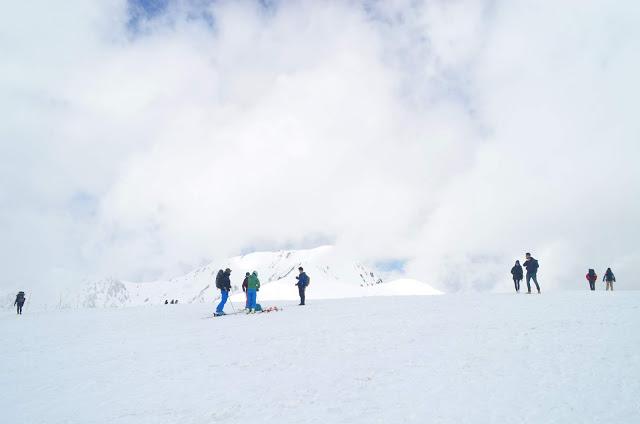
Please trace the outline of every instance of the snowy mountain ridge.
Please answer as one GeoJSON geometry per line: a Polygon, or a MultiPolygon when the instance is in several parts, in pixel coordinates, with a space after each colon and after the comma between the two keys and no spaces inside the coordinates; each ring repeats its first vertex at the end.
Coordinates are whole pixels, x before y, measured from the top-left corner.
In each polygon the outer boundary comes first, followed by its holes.
{"type": "Polygon", "coordinates": [[[311,249],[268,252],[257,252],[231,258],[221,262],[212,262],[181,276],[164,281],[144,282],[132,282],[109,278],[89,282],[78,290],[64,294],[42,306],[48,309],[85,308],[104,308],[161,304],[168,300],[177,300],[181,303],[210,303],[220,297],[215,285],[215,276],[219,269],[231,268],[232,293],[231,300],[235,302],[244,302],[244,296],[240,287],[246,272],[257,271],[262,284],[258,300],[293,300],[297,298],[297,290],[294,286],[298,267],[303,266],[312,280],[307,294],[309,299],[319,299],[395,295],[423,295],[440,293],[428,285],[414,280],[399,280],[386,283],[377,272],[360,262],[342,257],[331,245],[311,249]]]}

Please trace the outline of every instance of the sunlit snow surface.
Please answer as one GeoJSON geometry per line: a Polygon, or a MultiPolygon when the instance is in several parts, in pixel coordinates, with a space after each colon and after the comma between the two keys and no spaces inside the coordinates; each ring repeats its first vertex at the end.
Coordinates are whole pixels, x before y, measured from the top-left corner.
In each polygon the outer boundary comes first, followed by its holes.
{"type": "Polygon", "coordinates": [[[203,320],[214,308],[211,304],[176,305],[38,312],[28,310],[20,318],[6,310],[0,311],[1,422],[13,423],[307,423],[638,423],[640,412],[640,293],[619,291],[613,293],[584,291],[565,293],[377,297],[314,301],[301,308],[290,303],[262,301],[264,307],[278,303],[285,311],[250,316],[238,315],[203,320]]]}

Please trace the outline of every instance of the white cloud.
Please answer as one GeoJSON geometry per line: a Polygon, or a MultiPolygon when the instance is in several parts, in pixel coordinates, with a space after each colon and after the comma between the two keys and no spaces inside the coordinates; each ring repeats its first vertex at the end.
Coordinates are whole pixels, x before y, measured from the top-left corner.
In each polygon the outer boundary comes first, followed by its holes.
{"type": "Polygon", "coordinates": [[[638,5],[599,1],[555,3],[447,1],[417,2],[298,2],[281,2],[267,11],[256,2],[217,2],[205,7],[183,2],[139,25],[139,33],[131,33],[126,2],[79,2],[60,9],[45,2],[15,6],[0,20],[0,46],[6,52],[0,78],[0,147],[2,151],[0,199],[5,269],[0,285],[10,291],[18,284],[71,282],[86,274],[109,274],[132,279],[169,276],[208,258],[230,255],[254,247],[304,246],[329,240],[351,254],[369,259],[406,258],[408,274],[446,289],[507,287],[509,265],[529,249],[540,258],[543,287],[582,287],[583,268],[612,266],[626,286],[632,284],[632,265],[639,255],[636,245],[640,181],[634,165],[640,128],[633,107],[638,95],[638,5]],[[212,20],[193,19],[206,13],[212,20]]]}

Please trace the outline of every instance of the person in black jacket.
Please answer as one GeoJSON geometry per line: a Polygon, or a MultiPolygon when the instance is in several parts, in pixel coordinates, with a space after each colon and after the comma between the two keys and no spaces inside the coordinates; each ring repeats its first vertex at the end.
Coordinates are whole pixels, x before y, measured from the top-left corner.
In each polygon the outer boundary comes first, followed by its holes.
{"type": "Polygon", "coordinates": [[[527,271],[526,275],[526,279],[528,290],[528,294],[531,294],[530,280],[533,280],[537,289],[539,295],[540,293],[540,287],[537,280],[537,271],[539,267],[538,261],[532,257],[530,253],[526,253],[526,258],[524,263],[524,267],[527,271]]]}
{"type": "Polygon", "coordinates": [[[611,268],[607,268],[607,269],[603,278],[603,282],[604,280],[606,284],[606,289],[608,292],[609,288],[612,292],[613,290],[613,282],[615,282],[616,281],[615,276],[612,271],[611,268]]]}
{"type": "Polygon", "coordinates": [[[223,309],[227,301],[231,287],[230,277],[231,271],[228,267],[225,271],[220,270],[216,277],[216,287],[221,290],[221,300],[216,309],[215,315],[224,315],[223,309]]]}
{"type": "Polygon", "coordinates": [[[523,269],[521,265],[520,264],[519,260],[516,260],[515,265],[512,267],[511,272],[513,279],[515,287],[516,292],[519,293],[520,289],[520,282],[522,281],[523,277],[523,269]]]}
{"type": "Polygon", "coordinates": [[[246,301],[245,304],[245,309],[249,310],[248,295],[248,280],[250,276],[250,272],[246,272],[245,277],[242,284],[242,289],[245,294],[246,301]]]}
{"type": "Polygon", "coordinates": [[[305,305],[305,294],[307,286],[309,285],[310,279],[304,271],[303,267],[299,267],[299,276],[295,276],[298,281],[295,285],[298,286],[299,293],[300,299],[300,306],[305,305]]]}
{"type": "Polygon", "coordinates": [[[25,293],[21,290],[17,295],[13,306],[17,306],[17,314],[22,314],[22,310],[25,302],[26,300],[25,293]]]}

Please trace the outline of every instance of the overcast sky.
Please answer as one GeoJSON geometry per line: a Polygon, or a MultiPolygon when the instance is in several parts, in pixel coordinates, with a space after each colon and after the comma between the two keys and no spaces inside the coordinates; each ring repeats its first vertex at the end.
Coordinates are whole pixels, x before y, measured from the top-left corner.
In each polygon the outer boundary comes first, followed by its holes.
{"type": "Polygon", "coordinates": [[[640,192],[638,100],[640,96],[640,2],[619,0],[507,1],[456,0],[312,1],[39,1],[9,1],[0,15],[0,291],[72,285],[86,277],[109,276],[131,280],[153,280],[186,272],[204,262],[259,249],[298,248],[333,243],[348,256],[392,267],[446,291],[510,289],[509,268],[529,250],[539,259],[542,288],[584,289],[586,269],[613,267],[621,288],[638,288],[640,192]]]}

